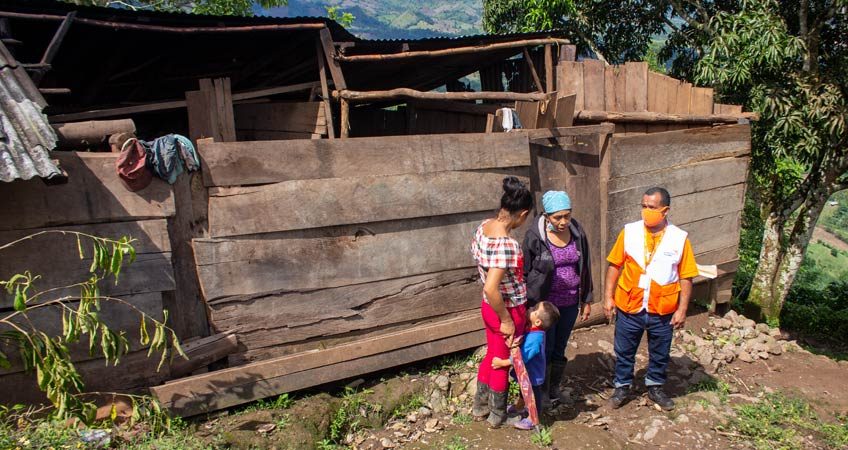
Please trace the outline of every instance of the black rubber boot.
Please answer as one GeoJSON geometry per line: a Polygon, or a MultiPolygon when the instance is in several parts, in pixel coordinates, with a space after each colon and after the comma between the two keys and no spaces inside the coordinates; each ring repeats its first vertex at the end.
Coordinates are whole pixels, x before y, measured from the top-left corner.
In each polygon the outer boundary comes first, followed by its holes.
{"type": "Polygon", "coordinates": [[[630,395],[630,386],[616,387],[613,394],[610,398],[609,401],[610,406],[614,409],[617,409],[624,405],[629,399],[630,395]]]}
{"type": "Polygon", "coordinates": [[[487,420],[491,428],[499,428],[505,421],[507,417],[507,403],[508,391],[498,392],[490,391],[490,413],[487,420]]]}
{"type": "Polygon", "coordinates": [[[648,398],[663,409],[663,410],[668,411],[673,410],[675,405],[674,401],[670,398],[668,396],[663,389],[662,386],[648,386],[648,398]]]}
{"type": "Polygon", "coordinates": [[[473,398],[472,411],[472,415],[475,421],[481,421],[486,419],[490,413],[489,398],[490,389],[488,385],[477,380],[477,390],[473,398]]]}
{"type": "Polygon", "coordinates": [[[560,388],[564,377],[564,372],[567,364],[567,360],[562,361],[554,361],[549,367],[549,377],[545,379],[550,381],[550,385],[547,391],[549,398],[553,401],[562,401],[560,388]]]}
{"type": "Polygon", "coordinates": [[[544,382],[541,388],[541,398],[536,399],[537,404],[542,411],[547,411],[552,408],[552,404],[551,399],[549,396],[551,372],[551,365],[549,362],[546,367],[544,382]]]}

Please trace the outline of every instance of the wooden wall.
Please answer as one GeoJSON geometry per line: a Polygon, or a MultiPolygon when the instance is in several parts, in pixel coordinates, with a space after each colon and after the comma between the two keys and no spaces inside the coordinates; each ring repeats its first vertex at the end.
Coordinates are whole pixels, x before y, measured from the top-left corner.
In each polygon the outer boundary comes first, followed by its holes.
{"type": "MultiPolygon", "coordinates": [[[[163,308],[169,308],[176,287],[171,258],[171,240],[169,234],[169,219],[175,212],[174,198],[169,184],[156,179],[146,189],[134,193],[126,190],[115,173],[115,154],[97,153],[53,152],[52,156],[68,174],[68,184],[49,186],[39,179],[0,184],[0,243],[7,243],[33,233],[48,230],[72,230],[115,239],[126,236],[136,239],[137,260],[122,271],[117,285],[111,280],[104,280],[100,286],[102,295],[117,296],[155,317],[162,318],[163,308]]],[[[41,276],[36,285],[37,291],[69,285],[87,279],[90,260],[80,260],[75,237],[59,234],[48,234],[0,251],[0,279],[9,279],[13,274],[28,270],[41,276]]],[[[102,316],[109,325],[127,330],[132,352],[122,359],[122,369],[106,368],[102,360],[88,354],[87,346],[82,345],[70,350],[90,390],[124,390],[157,384],[168,377],[167,367],[156,373],[156,362],[149,362],[138,342],[138,316],[117,305],[103,302],[102,316]]],[[[3,401],[12,403],[42,399],[35,386],[35,375],[23,373],[21,363],[13,349],[2,348],[11,357],[12,368],[0,371],[0,381],[3,385],[3,401]]],[[[61,333],[61,316],[56,308],[42,308],[28,314],[35,324],[50,332],[61,333]]],[[[13,300],[4,291],[0,296],[0,308],[10,312],[13,300]]],[[[78,290],[57,290],[49,298],[78,294],[78,290]]],[[[92,251],[87,244],[84,249],[89,257],[92,251]]]]}

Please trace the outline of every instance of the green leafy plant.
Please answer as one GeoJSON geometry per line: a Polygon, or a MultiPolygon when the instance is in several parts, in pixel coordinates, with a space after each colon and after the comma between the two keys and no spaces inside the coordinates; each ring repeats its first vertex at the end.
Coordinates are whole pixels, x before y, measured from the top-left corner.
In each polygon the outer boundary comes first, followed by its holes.
{"type": "Polygon", "coordinates": [[[466,444],[463,442],[462,438],[458,436],[454,436],[449,442],[445,444],[445,450],[466,450],[467,448],[466,444]]]}
{"type": "Polygon", "coordinates": [[[461,413],[456,415],[452,418],[453,423],[459,425],[465,425],[469,424],[473,422],[473,418],[468,414],[461,413]]]}
{"type": "Polygon", "coordinates": [[[361,419],[366,415],[370,413],[378,412],[376,406],[367,402],[365,396],[371,391],[357,391],[351,387],[346,387],[342,398],[340,407],[336,410],[330,423],[329,436],[329,442],[335,444],[340,444],[348,433],[354,433],[361,428],[361,419]]]}
{"type": "MultiPolygon", "coordinates": [[[[112,330],[100,317],[101,302],[117,303],[139,317],[140,345],[148,348],[148,356],[161,351],[158,368],[164,364],[172,352],[185,357],[174,330],[166,326],[168,312],[163,310],[164,320],[159,321],[122,299],[100,294],[99,284],[112,277],[117,284],[123,265],[132,263],[136,256],[132,239],[125,237],[116,240],[99,237],[80,232],[51,230],[39,232],[1,246],[0,252],[20,243],[47,234],[56,233],[75,236],[80,259],[91,258],[88,279],[71,285],[40,290],[37,287],[40,276],[27,271],[14,275],[8,280],[0,281],[0,285],[13,300],[13,310],[0,317],[0,348],[16,350],[25,371],[35,373],[38,386],[46,395],[52,406],[51,416],[57,419],[75,417],[89,423],[94,417],[95,405],[89,400],[92,393],[85,393],[83,381],[72,360],[70,348],[81,341],[86,342],[90,354],[100,353],[108,364],[117,365],[130,348],[124,330],[112,330]],[[30,318],[31,314],[49,309],[59,310],[61,318],[61,334],[52,335],[38,328],[30,318]],[[63,295],[74,289],[78,290],[78,294],[63,295]],[[92,250],[87,256],[84,248],[90,245],[92,250]]],[[[143,416],[164,417],[158,403],[145,397],[128,396],[135,401],[131,421],[136,421],[143,416]]],[[[0,351],[0,366],[10,368],[12,360],[6,353],[0,351]]],[[[169,425],[156,422],[156,427],[169,425]]]]}
{"type": "Polygon", "coordinates": [[[687,392],[691,393],[696,392],[713,392],[717,394],[721,403],[726,403],[731,390],[730,389],[730,385],[723,381],[715,378],[709,378],[711,379],[702,380],[695,384],[688,387],[687,392]]]}
{"type": "Polygon", "coordinates": [[[404,403],[395,408],[391,415],[392,418],[398,418],[406,416],[409,413],[417,410],[425,405],[425,400],[422,394],[417,394],[412,396],[404,403]]]}
{"type": "Polygon", "coordinates": [[[551,431],[548,427],[540,426],[537,431],[532,434],[531,438],[531,442],[536,445],[540,447],[550,447],[553,443],[553,439],[551,431]]]}
{"type": "Polygon", "coordinates": [[[356,18],[353,14],[349,12],[345,12],[341,11],[340,6],[325,6],[328,18],[337,22],[343,26],[347,27],[351,26],[356,18]]]}

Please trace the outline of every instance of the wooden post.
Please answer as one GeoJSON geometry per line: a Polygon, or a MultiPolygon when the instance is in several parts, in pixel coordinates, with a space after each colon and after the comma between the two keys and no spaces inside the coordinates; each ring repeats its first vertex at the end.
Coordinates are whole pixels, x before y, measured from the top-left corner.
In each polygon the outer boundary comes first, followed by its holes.
{"type": "Polygon", "coordinates": [[[319,32],[319,36],[327,64],[336,90],[343,90],[347,89],[346,83],[339,63],[335,58],[335,54],[336,54],[331,34],[327,28],[322,28],[319,32]]]}
{"type": "Polygon", "coordinates": [[[340,138],[349,138],[349,102],[345,99],[341,99],[340,103],[341,105],[341,111],[340,138]]]}
{"type": "Polygon", "coordinates": [[[560,46],[560,51],[559,60],[560,62],[565,61],[571,62],[576,61],[576,45],[570,44],[560,46]]]}
{"type": "Polygon", "coordinates": [[[320,84],[321,82],[321,91],[324,104],[324,110],[327,126],[328,139],[335,139],[335,134],[330,99],[330,92],[328,86],[326,69],[323,51],[320,40],[316,40],[316,57],[318,65],[320,84]]]}
{"type": "MultiPolygon", "coordinates": [[[[41,59],[40,64],[49,66],[57,53],[76,15],[76,11],[70,11],[65,17],[47,47],[41,59]]],[[[44,69],[33,74],[32,79],[38,85],[45,73],[44,69]]]]}
{"type": "Polygon", "coordinates": [[[523,47],[523,55],[535,84],[538,91],[545,92],[545,88],[540,79],[537,71],[528,51],[526,47],[523,47]]]}
{"type": "Polygon", "coordinates": [[[544,49],[545,81],[546,85],[545,92],[552,92],[555,88],[556,84],[554,78],[554,68],[552,52],[552,47],[549,43],[544,46],[544,49]]]}

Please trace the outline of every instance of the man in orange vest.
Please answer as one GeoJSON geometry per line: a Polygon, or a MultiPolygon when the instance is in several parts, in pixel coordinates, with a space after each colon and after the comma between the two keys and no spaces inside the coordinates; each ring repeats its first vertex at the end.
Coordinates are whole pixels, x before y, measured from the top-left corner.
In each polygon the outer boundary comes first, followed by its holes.
{"type": "Polygon", "coordinates": [[[625,225],[607,259],[609,263],[606,276],[604,310],[609,321],[616,315],[614,347],[616,358],[614,392],[609,402],[613,408],[619,408],[628,400],[634,376],[635,356],[643,333],[647,331],[649,351],[649,364],[645,380],[649,398],[666,411],[673,409],[674,403],[663,390],[674,329],[684,325],[692,288],[692,279],[699,274],[692,249],[686,232],[668,222],[667,218],[671,200],[668,191],[662,188],[654,187],[646,191],[642,198],[642,220],[625,225]]]}

